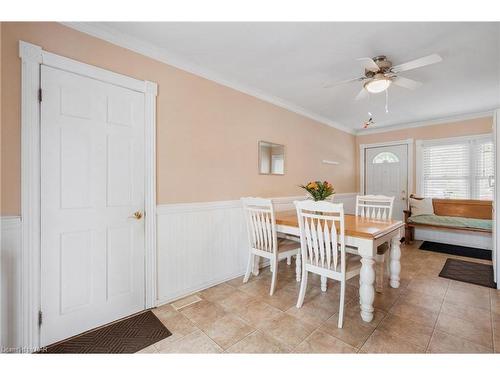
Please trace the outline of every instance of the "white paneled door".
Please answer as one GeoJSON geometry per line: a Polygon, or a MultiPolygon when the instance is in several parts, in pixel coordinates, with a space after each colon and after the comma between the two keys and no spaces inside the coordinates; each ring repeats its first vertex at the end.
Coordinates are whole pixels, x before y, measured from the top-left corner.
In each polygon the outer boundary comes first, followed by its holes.
{"type": "Polygon", "coordinates": [[[408,174],[408,144],[400,145],[366,148],[365,151],[365,194],[372,194],[390,196],[394,196],[393,219],[402,220],[403,216],[403,210],[406,209],[408,174]]]}
{"type": "Polygon", "coordinates": [[[75,74],[41,65],[41,85],[43,97],[41,105],[41,308],[43,319],[41,327],[41,346],[49,344],[142,310],[145,306],[144,269],[144,166],[144,94],[75,74]]]}

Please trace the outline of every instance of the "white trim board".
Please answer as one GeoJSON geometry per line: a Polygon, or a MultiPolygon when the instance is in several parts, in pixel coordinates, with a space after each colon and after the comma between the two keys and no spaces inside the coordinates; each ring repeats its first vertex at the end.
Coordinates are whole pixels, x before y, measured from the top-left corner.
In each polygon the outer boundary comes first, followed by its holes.
{"type": "Polygon", "coordinates": [[[71,59],[48,52],[42,50],[41,53],[42,64],[48,66],[74,73],[118,86],[143,93],[150,92],[155,95],[157,94],[157,85],[151,82],[138,80],[124,75],[107,70],[71,59]]]}
{"type": "MultiPolygon", "coordinates": [[[[176,203],[158,204],[156,211],[157,215],[161,215],[173,213],[192,212],[196,212],[208,210],[212,210],[232,208],[241,208],[241,202],[238,198],[237,200],[202,202],[176,203]]],[[[270,198],[273,202],[274,207],[277,211],[289,209],[281,206],[293,204],[293,201],[298,200],[303,200],[307,197],[305,193],[305,195],[280,197],[274,197],[270,198]]],[[[351,198],[355,198],[358,193],[354,192],[352,193],[336,193],[334,197],[335,200],[343,200],[351,198]]]]}
{"type": "Polygon", "coordinates": [[[5,215],[7,216],[2,216],[0,217],[1,223],[1,228],[2,230],[9,229],[12,227],[16,227],[21,224],[21,217],[12,215],[13,216],[5,215]]]}
{"type": "Polygon", "coordinates": [[[425,145],[441,144],[445,144],[447,143],[451,144],[462,141],[486,139],[492,139],[492,133],[484,133],[482,134],[477,134],[469,135],[454,137],[439,138],[425,139],[420,139],[416,140],[416,143],[421,143],[425,145]]]}
{"type": "Polygon", "coordinates": [[[491,117],[493,116],[493,110],[486,110],[486,111],[467,113],[456,115],[424,120],[414,122],[398,124],[372,128],[364,129],[359,129],[356,133],[357,136],[361,136],[365,135],[383,133],[400,130],[405,130],[413,128],[417,128],[449,123],[459,122],[469,120],[491,117]]]}
{"type": "Polygon", "coordinates": [[[365,153],[366,149],[371,148],[383,147],[401,145],[408,145],[407,152],[407,201],[408,203],[408,198],[411,193],[410,192],[413,187],[414,156],[414,141],[411,137],[410,139],[395,141],[385,142],[369,144],[359,144],[359,172],[360,170],[359,179],[359,190],[361,194],[365,194],[365,153]]]}
{"type": "Polygon", "coordinates": [[[143,93],[145,102],[145,218],[145,289],[145,308],[155,307],[156,298],[156,226],[155,161],[156,105],[157,83],[139,80],[47,52],[39,46],[19,41],[19,56],[21,60],[21,183],[21,215],[22,219],[21,232],[22,239],[21,244],[21,319],[22,323],[21,346],[28,351],[36,351],[40,343],[40,331],[38,325],[38,313],[41,305],[40,296],[40,195],[40,105],[38,96],[40,85],[40,65],[44,65],[74,73],[143,93]]]}
{"type": "Polygon", "coordinates": [[[175,56],[164,49],[112,29],[90,22],[61,22],[63,25],[124,48],[169,65],[188,72],[259,99],[337,129],[351,134],[355,134],[356,130],[350,128],[281,98],[265,93],[260,90],[225,78],[214,72],[175,56]]]}
{"type": "Polygon", "coordinates": [[[500,155],[500,109],[495,111],[493,126],[493,135],[495,158],[495,179],[496,181],[494,190],[493,211],[494,216],[493,217],[494,221],[493,226],[493,256],[494,278],[497,283],[497,289],[500,289],[499,275],[500,269],[500,258],[499,254],[500,246],[500,210],[498,206],[498,199],[500,196],[500,184],[497,179],[500,175],[500,161],[499,163],[500,155]]]}
{"type": "MultiPolygon", "coordinates": [[[[244,273],[244,269],[237,272],[233,275],[225,277],[221,279],[215,279],[211,281],[200,284],[194,287],[189,287],[181,291],[163,298],[161,296],[156,302],[156,306],[161,306],[179,300],[183,298],[202,291],[209,288],[231,280],[240,277],[243,279],[244,273]]],[[[269,264],[262,264],[258,267],[263,268],[269,264]]]]}

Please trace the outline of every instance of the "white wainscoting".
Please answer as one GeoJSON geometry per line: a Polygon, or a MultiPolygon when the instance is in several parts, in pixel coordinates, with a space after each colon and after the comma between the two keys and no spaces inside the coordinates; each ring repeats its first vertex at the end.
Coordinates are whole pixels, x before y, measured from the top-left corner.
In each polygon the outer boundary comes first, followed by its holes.
{"type": "MultiPolygon", "coordinates": [[[[157,260],[158,280],[158,305],[163,304],[187,295],[239,276],[244,273],[248,256],[248,249],[246,228],[239,200],[227,201],[158,205],[157,210],[158,256],[157,260]]],[[[273,198],[275,209],[279,211],[294,209],[293,200],[304,200],[304,196],[273,198]]],[[[336,194],[334,201],[344,203],[346,213],[354,213],[356,193],[336,194]]]]}
{"type": "Polygon", "coordinates": [[[20,346],[21,342],[21,272],[21,224],[20,217],[10,216],[3,216],[1,219],[1,259],[0,263],[1,267],[0,274],[1,275],[0,306],[1,327],[0,346],[5,351],[14,350],[20,346]]]}
{"type": "MultiPolygon", "coordinates": [[[[239,200],[228,201],[161,205],[157,207],[158,250],[157,269],[158,304],[162,304],[244,274],[248,255],[246,229],[239,200]]],[[[3,217],[1,219],[1,253],[0,328],[0,347],[17,349],[21,346],[21,217],[3,217]]],[[[343,202],[347,213],[354,213],[356,193],[336,194],[334,201],[343,202]]],[[[304,196],[274,198],[276,210],[294,210],[293,201],[304,199],[304,196]]]]}
{"type": "Polygon", "coordinates": [[[415,240],[430,241],[447,244],[471,247],[474,248],[492,250],[492,234],[483,234],[479,232],[465,232],[451,231],[432,229],[415,228],[415,240]]]}

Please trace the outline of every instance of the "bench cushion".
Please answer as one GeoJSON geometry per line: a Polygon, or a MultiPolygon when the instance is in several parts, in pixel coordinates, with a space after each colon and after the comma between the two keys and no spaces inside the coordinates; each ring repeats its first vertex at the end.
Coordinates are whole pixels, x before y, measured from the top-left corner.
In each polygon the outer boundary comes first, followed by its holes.
{"type": "Polygon", "coordinates": [[[467,229],[466,228],[485,230],[488,231],[492,231],[492,220],[483,219],[467,218],[460,217],[442,216],[431,214],[422,215],[410,216],[408,219],[408,223],[417,224],[437,226],[451,227],[467,229]]]}

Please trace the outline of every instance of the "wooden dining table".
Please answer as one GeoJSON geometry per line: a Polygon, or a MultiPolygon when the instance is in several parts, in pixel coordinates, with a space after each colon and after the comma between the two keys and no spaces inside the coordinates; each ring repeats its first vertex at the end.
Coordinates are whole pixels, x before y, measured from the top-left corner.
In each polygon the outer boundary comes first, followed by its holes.
{"type": "MultiPolygon", "coordinates": [[[[376,220],[354,215],[345,214],[345,236],[346,246],[357,249],[354,251],[361,257],[360,284],[360,289],[359,287],[361,316],[364,321],[369,322],[373,320],[373,304],[375,296],[375,289],[374,285],[375,279],[375,260],[378,246],[387,242],[390,244],[390,286],[393,288],[398,288],[400,284],[400,273],[401,269],[400,262],[401,253],[400,246],[401,232],[404,225],[403,221],[393,220],[376,220]]],[[[297,236],[300,235],[296,210],[291,211],[283,211],[274,213],[278,232],[285,234],[297,236]]],[[[322,290],[326,291],[326,277],[322,281],[322,290]]]]}

